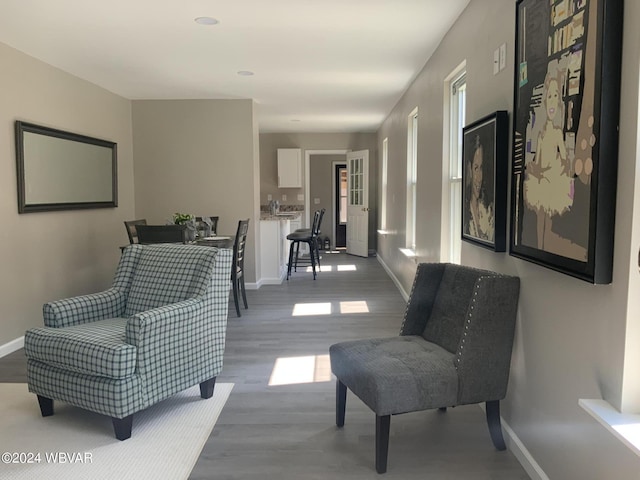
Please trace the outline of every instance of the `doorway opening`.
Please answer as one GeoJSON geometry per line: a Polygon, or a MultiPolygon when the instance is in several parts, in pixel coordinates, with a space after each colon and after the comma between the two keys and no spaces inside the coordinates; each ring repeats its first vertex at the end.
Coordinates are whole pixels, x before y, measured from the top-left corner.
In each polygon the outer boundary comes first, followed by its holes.
{"type": "Polygon", "coordinates": [[[347,164],[334,163],[334,195],[335,215],[334,220],[335,236],[335,248],[346,248],[347,205],[347,184],[348,180],[347,173],[347,164]]]}

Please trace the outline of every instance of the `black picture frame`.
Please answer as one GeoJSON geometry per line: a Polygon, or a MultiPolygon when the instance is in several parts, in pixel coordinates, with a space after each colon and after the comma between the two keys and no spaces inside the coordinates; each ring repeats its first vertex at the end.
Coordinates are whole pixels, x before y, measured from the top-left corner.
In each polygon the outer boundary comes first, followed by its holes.
{"type": "Polygon", "coordinates": [[[506,215],[508,172],[508,111],[501,110],[492,113],[464,127],[462,151],[463,166],[462,171],[462,240],[499,252],[506,251],[506,215]]]}
{"type": "Polygon", "coordinates": [[[517,257],[595,284],[606,284],[612,281],[620,92],[623,0],[518,0],[516,7],[515,77],[513,124],[513,146],[510,254],[517,257]]]}
{"type": "Polygon", "coordinates": [[[18,210],[19,214],[63,210],[105,208],[115,208],[118,204],[117,175],[117,144],[110,141],[30,123],[17,120],[15,124],[15,128],[18,210]]]}

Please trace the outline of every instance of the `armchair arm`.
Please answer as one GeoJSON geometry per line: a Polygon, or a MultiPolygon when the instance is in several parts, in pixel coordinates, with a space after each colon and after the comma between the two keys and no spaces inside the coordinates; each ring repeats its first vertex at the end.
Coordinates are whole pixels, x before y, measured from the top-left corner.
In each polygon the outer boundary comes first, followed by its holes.
{"type": "Polygon", "coordinates": [[[43,306],[43,317],[45,326],[58,328],[81,324],[108,318],[113,318],[121,316],[124,311],[126,303],[126,296],[120,289],[113,288],[98,293],[64,299],[46,303],[43,306]]]}
{"type": "Polygon", "coordinates": [[[150,402],[158,401],[195,384],[216,376],[221,371],[224,350],[228,308],[226,301],[223,308],[214,304],[208,296],[201,296],[134,314],[128,320],[126,330],[126,342],[137,347],[136,373],[140,375],[147,388],[150,402]]]}

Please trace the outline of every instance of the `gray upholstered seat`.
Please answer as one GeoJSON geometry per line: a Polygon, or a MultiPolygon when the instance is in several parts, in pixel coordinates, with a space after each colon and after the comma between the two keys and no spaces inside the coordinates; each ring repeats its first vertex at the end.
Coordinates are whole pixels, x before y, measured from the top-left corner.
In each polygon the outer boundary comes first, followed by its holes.
{"type": "Polygon", "coordinates": [[[386,471],[390,415],[474,403],[487,402],[487,418],[492,439],[497,449],[505,449],[500,426],[499,402],[506,394],[519,291],[519,278],[452,264],[419,264],[400,334],[396,337],[358,340],[339,343],[330,347],[331,368],[337,378],[336,421],[339,426],[343,426],[347,387],[376,413],[376,468],[379,473],[386,471]]]}

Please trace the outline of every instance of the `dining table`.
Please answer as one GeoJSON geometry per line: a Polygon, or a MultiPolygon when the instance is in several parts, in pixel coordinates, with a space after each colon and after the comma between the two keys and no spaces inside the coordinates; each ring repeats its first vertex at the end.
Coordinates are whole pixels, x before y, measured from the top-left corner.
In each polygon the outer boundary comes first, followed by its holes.
{"type": "Polygon", "coordinates": [[[235,240],[235,235],[215,235],[213,236],[203,237],[199,237],[192,243],[196,245],[208,246],[212,247],[225,248],[232,248],[235,240]]]}
{"type": "MultiPolygon", "coordinates": [[[[195,241],[185,242],[188,244],[211,247],[224,248],[233,248],[235,239],[235,234],[231,235],[216,235],[205,237],[197,237],[195,241]]],[[[125,249],[128,245],[120,246],[121,251],[125,249]]]]}

